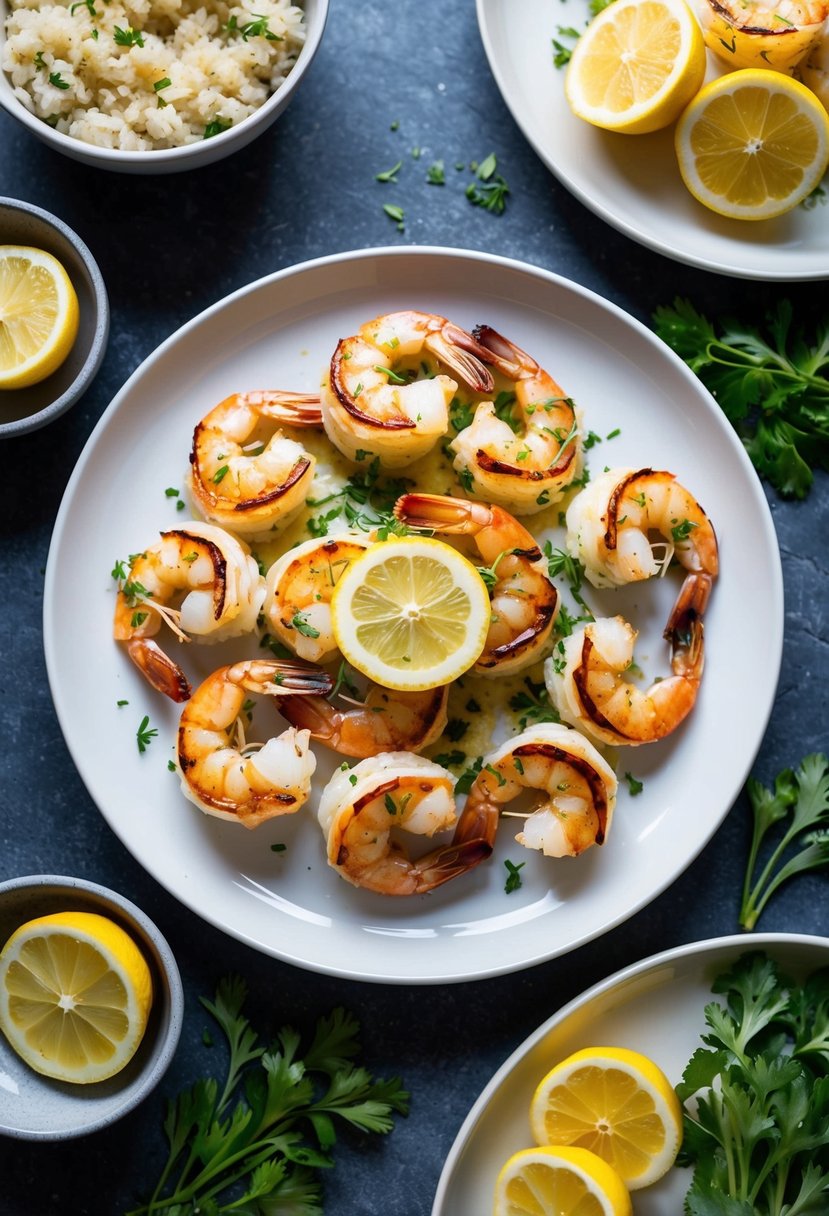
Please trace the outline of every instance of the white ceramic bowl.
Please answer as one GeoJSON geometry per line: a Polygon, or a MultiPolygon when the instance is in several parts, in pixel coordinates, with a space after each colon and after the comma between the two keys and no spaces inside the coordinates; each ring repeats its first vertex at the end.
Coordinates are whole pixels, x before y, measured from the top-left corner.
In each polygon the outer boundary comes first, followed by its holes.
{"type": "Polygon", "coordinates": [[[57,418],[79,399],[89,386],[97,372],[104,357],[109,331],[109,304],[103,278],[90,250],[77,234],[57,217],[29,203],[9,198],[0,198],[0,245],[32,246],[53,254],[64,267],[77,293],[79,305],[79,329],[73,347],[64,363],[45,379],[27,388],[0,392],[0,439],[36,430],[57,418]]]}
{"type": "MultiPolygon", "coordinates": [[[[43,121],[31,114],[15,95],[8,77],[0,70],[0,105],[45,143],[75,160],[97,168],[123,172],[155,174],[175,172],[203,166],[224,158],[245,146],[272,123],[284,110],[296,91],[320,44],[327,17],[329,0],[302,0],[306,16],[306,39],[296,63],[281,86],[260,108],[236,126],[211,138],[181,147],[143,152],[101,148],[57,132],[43,121]]],[[[7,0],[0,0],[0,52],[5,41],[5,19],[8,13],[7,0]]]]}
{"type": "Polygon", "coordinates": [[[61,1140],[80,1136],[109,1125],[130,1111],[152,1091],[171,1062],[178,1043],[183,1015],[183,993],[178,967],[164,936],[141,910],[118,893],[83,879],[48,875],[36,875],[0,882],[0,948],[19,926],[37,917],[61,911],[88,911],[110,917],[131,934],[147,960],[153,977],[154,999],[144,1038],[131,1061],[117,1075],[96,1084],[74,1085],[39,1075],[21,1060],[0,1032],[0,1135],[31,1140],[61,1140]]]}

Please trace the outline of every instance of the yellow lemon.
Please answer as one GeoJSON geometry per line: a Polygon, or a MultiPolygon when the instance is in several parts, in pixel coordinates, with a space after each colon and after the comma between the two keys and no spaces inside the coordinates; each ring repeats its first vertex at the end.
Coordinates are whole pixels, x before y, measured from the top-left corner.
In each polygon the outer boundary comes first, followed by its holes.
{"type": "Polygon", "coordinates": [[[563,1146],[548,1146],[519,1151],[509,1158],[499,1173],[495,1189],[494,1216],[632,1216],[632,1207],[627,1188],[615,1170],[600,1158],[588,1150],[563,1146]]]}
{"type": "Polygon", "coordinates": [[[675,1162],[682,1138],[682,1109],[668,1078],[651,1060],[636,1051],[615,1047],[595,1047],[576,1052],[550,1071],[540,1083],[531,1102],[530,1117],[533,1136],[539,1144],[572,1145],[592,1151],[613,1167],[631,1190],[641,1189],[662,1177],[675,1162]]]}
{"type": "Polygon", "coordinates": [[[50,254],[36,248],[5,245],[0,247],[0,389],[17,389],[30,386],[46,378],[64,362],[74,343],[79,325],[79,308],[76,292],[63,266],[50,254]]]}
{"type": "Polygon", "coordinates": [[[89,1083],[103,1080],[121,1070],[136,1052],[145,1031],[152,1001],[152,979],[146,960],[129,934],[111,920],[95,913],[65,912],[34,919],[17,929],[0,953],[0,1027],[13,1048],[35,1071],[66,1082],[89,1083]]]}
{"type": "Polygon", "coordinates": [[[640,134],[658,130],[674,122],[703,84],[706,66],[705,46],[699,24],[683,0],[616,0],[595,17],[578,41],[566,71],[565,95],[574,114],[600,128],[629,134],[640,134]]]}
{"type": "Polygon", "coordinates": [[[332,626],[338,646],[348,662],[376,683],[396,690],[416,690],[442,686],[459,677],[475,663],[483,648],[490,625],[490,598],[484,583],[474,565],[450,546],[432,538],[407,537],[376,543],[350,565],[338,582],[332,598],[332,626]]]}
{"type": "Polygon", "coordinates": [[[829,162],[829,116],[816,96],[801,83],[781,73],[749,68],[726,74],[703,88],[682,115],[676,127],[675,144],[681,175],[690,192],[705,206],[722,215],[737,219],[760,220],[775,217],[792,209],[818,186],[829,162]]]}

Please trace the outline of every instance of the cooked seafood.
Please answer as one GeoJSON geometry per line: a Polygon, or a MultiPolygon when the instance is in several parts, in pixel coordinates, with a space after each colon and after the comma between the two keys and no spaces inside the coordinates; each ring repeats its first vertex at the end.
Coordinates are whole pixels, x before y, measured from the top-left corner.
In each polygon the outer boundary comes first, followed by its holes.
{"type": "Polygon", "coordinates": [[[208,814],[253,828],[268,818],[296,812],[307,799],[317,760],[309,749],[310,733],[289,728],[284,733],[261,744],[245,741],[243,715],[247,693],[277,697],[330,691],[331,679],[325,672],[275,660],[253,660],[222,667],[212,674],[197,688],[183,710],[179,724],[177,757],[182,791],[190,801],[208,814]]]}
{"type": "Polygon", "coordinates": [[[487,755],[468,797],[465,813],[478,815],[482,822],[497,823],[503,809],[525,790],[536,791],[542,799],[525,818],[523,829],[514,837],[518,843],[552,857],[577,856],[591,846],[603,844],[609,831],[616,800],[617,781],[613,771],[592,744],[576,730],[557,724],[539,724],[528,728],[487,755]]]}
{"type": "Polygon", "coordinates": [[[263,611],[269,630],[301,658],[314,662],[326,662],[338,652],[331,621],[331,598],[338,581],[353,560],[363,552],[370,542],[368,537],[349,533],[305,542],[287,551],[268,570],[266,578],[266,593],[263,611]]]}
{"type": "Polygon", "coordinates": [[[391,752],[360,761],[353,769],[342,768],[336,772],[320,796],[318,818],[326,840],[328,863],[345,879],[356,886],[385,895],[401,896],[425,893],[474,867],[491,853],[492,844],[475,836],[470,839],[456,839],[413,861],[391,834],[393,829],[428,837],[455,824],[454,780],[450,773],[430,760],[404,752],[391,752]]]}
{"type": "Polygon", "coordinates": [[[165,622],[181,641],[219,642],[254,630],[265,593],[265,583],[246,545],[216,526],[198,521],[188,521],[178,529],[162,532],[160,541],[132,557],[129,569],[119,586],[115,609],[114,638],[127,644],[128,655],[154,687],[175,701],[185,700],[191,690],[182,670],[152,639],[165,622]]]}
{"type": "Polygon", "coordinates": [[[533,514],[560,500],[571,483],[580,475],[583,455],[579,411],[557,382],[532,357],[488,326],[477,326],[472,333],[487,353],[481,356],[513,386],[518,425],[517,433],[508,420],[499,416],[494,401],[482,401],[477,407],[471,425],[461,431],[449,446],[455,457],[453,465],[474,493],[519,515],[533,514]]]}
{"type": "Polygon", "coordinates": [[[566,512],[567,548],[584,566],[586,577],[596,588],[618,586],[664,573],[673,557],[688,571],[716,577],[718,570],[718,548],[713,526],[702,508],[671,473],[649,469],[616,468],[601,473],[574,497],[566,512]],[[654,532],[662,539],[656,542],[651,539],[654,532]]]}
{"type": "Polygon", "coordinates": [[[825,108],[829,112],[829,36],[824,32],[820,40],[815,43],[797,69],[797,74],[803,83],[815,93],[825,108]]]}
{"type": "Polygon", "coordinates": [[[312,737],[342,755],[363,758],[375,756],[385,752],[419,752],[439,738],[447,723],[448,686],[412,692],[392,691],[372,683],[368,687],[364,700],[339,708],[322,697],[288,697],[279,701],[279,710],[293,726],[310,731],[312,737]]]}
{"type": "Polygon", "coordinates": [[[557,645],[557,652],[545,662],[545,683],[562,719],[601,743],[635,746],[660,740],[676,729],[694,707],[704,667],[703,616],[712,583],[707,575],[687,575],[664,635],[670,645],[672,676],[656,681],[644,691],[624,677],[633,662],[636,630],[620,616],[598,619],[575,631],[557,645]]]}
{"type": "Polygon", "coordinates": [[[379,316],[362,325],[357,334],[338,342],[322,391],[323,424],[330,441],[350,460],[360,463],[377,458],[385,468],[401,468],[428,452],[448,429],[448,406],[458,386],[457,379],[480,394],[491,391],[494,381],[479,357],[485,353],[472,336],[442,316],[416,311],[402,311],[379,316]],[[427,363],[428,376],[417,379],[418,363],[424,356],[433,356],[440,370],[435,376],[427,363]]]}
{"type": "Polygon", "coordinates": [[[789,73],[818,45],[823,35],[829,7],[825,0],[710,0],[699,0],[698,11],[706,44],[718,58],[731,69],[753,67],[789,73]]]}
{"type": "Polygon", "coordinates": [[[252,391],[232,394],[210,411],[195,427],[187,483],[195,507],[208,520],[247,538],[260,538],[285,525],[303,505],[311,487],[316,461],[299,442],[284,434],[284,426],[320,428],[322,421],[320,402],[316,396],[280,391],[252,391]]]}
{"type": "Polygon", "coordinates": [[[532,535],[512,516],[499,506],[443,496],[413,493],[404,495],[395,504],[395,517],[409,528],[436,532],[440,535],[465,535],[471,537],[488,568],[483,573],[490,591],[492,618],[484,649],[473,670],[478,674],[499,675],[521,669],[538,658],[552,631],[558,608],[558,594],[548,575],[541,551],[532,535]]]}

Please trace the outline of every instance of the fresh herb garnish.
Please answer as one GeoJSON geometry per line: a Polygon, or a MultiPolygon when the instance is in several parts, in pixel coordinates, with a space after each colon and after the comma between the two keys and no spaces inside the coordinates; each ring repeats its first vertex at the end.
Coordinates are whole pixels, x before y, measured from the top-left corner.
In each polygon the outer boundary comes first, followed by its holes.
{"type": "Polygon", "coordinates": [[[627,783],[629,792],[631,796],[635,796],[642,792],[644,785],[642,781],[637,779],[627,770],[624,774],[624,778],[627,783]]]}
{"type": "Polygon", "coordinates": [[[223,121],[219,119],[215,119],[206,124],[203,135],[203,139],[211,138],[231,128],[232,123],[223,121]]]}
{"type": "Polygon", "coordinates": [[[428,167],[426,180],[427,184],[441,186],[445,185],[445,170],[443,160],[437,160],[428,167]]]}
{"type": "Polygon", "coordinates": [[[303,636],[313,639],[319,638],[321,632],[310,624],[302,613],[296,613],[291,620],[291,624],[294,629],[303,636]]]}
{"type": "Polygon", "coordinates": [[[402,161],[398,161],[393,167],[375,175],[375,180],[379,182],[397,182],[397,176],[396,175],[402,167],[402,161]]]}
{"type": "Polygon", "coordinates": [[[755,467],[784,497],[804,498],[812,486],[814,468],[829,470],[829,316],[816,322],[810,338],[803,326],[795,326],[791,302],[783,299],[767,317],[766,334],[758,327],[725,319],[717,327],[685,300],[677,297],[672,307],[659,307],[653,317],[655,332],[683,358],[709,389],[740,436],[755,467]]]}
{"type": "Polygon", "coordinates": [[[743,889],[739,920],[744,929],[753,929],[772,895],[794,875],[829,865],[829,759],[825,754],[815,753],[805,757],[795,771],[786,768],[776,778],[773,792],[754,778],[749,778],[746,789],[753,815],[753,832],[743,889]],[[780,825],[773,848],[758,875],[761,850],[768,833],[776,825],[780,825]]]}
{"type": "Polygon", "coordinates": [[[545,684],[534,681],[525,676],[524,683],[526,691],[520,691],[510,698],[509,703],[510,709],[519,715],[519,724],[520,730],[526,729],[528,725],[543,722],[559,722],[560,718],[556,710],[549,701],[549,696],[545,684]]]}
{"type": "Polygon", "coordinates": [[[129,27],[124,29],[116,25],[114,28],[113,37],[116,45],[127,47],[135,46],[144,47],[144,42],[142,32],[129,27]]]}
{"type": "Polygon", "coordinates": [[[340,1008],[319,1019],[311,1042],[301,1056],[302,1036],[291,1027],[282,1027],[271,1047],[264,1047],[242,1011],[247,989],[237,976],[220,981],[214,1001],[201,1001],[222,1029],[230,1050],[225,1077],[205,1076],[169,1103],[164,1128],[169,1147],[168,1160],[151,1197],[128,1216],[155,1216],[190,1213],[244,1212],[254,1216],[294,1213],[298,1216],[322,1216],[321,1187],[315,1171],[333,1166],[332,1153],[339,1125],[384,1135],[393,1129],[392,1113],[407,1114],[409,1096],[399,1078],[375,1079],[366,1069],[351,1063],[360,1051],[357,1020],[340,1008]]]}
{"type": "Polygon", "coordinates": [[[508,894],[518,889],[522,886],[522,880],[519,872],[523,867],[527,863],[523,862],[516,864],[505,858],[504,864],[507,870],[507,876],[504,887],[504,892],[508,894]]]}
{"type": "Polygon", "coordinates": [[[480,206],[495,214],[502,215],[506,206],[506,197],[510,192],[507,184],[501,175],[496,173],[497,161],[494,153],[486,157],[475,169],[476,181],[471,182],[466,189],[466,197],[473,205],[480,206]]]}
{"type": "Polygon", "coordinates": [[[49,83],[62,90],[67,90],[71,87],[69,82],[64,81],[60,73],[58,72],[52,72],[49,76],[49,83]]]}
{"type": "Polygon", "coordinates": [[[478,757],[461,775],[456,783],[455,790],[455,794],[468,794],[480,771],[483,763],[483,757],[478,757]]]}
{"type": "Polygon", "coordinates": [[[383,205],[383,210],[388,217],[397,223],[398,231],[403,231],[404,225],[404,211],[399,205],[387,203],[383,205]]]}
{"type": "Polygon", "coordinates": [[[149,718],[146,714],[142,719],[137,731],[136,736],[138,751],[142,754],[146,751],[152,740],[158,733],[157,729],[153,728],[149,728],[149,718]]]}
{"type": "Polygon", "coordinates": [[[382,479],[379,459],[375,457],[365,468],[357,471],[348,479],[343,488],[321,499],[308,499],[308,505],[313,508],[334,504],[321,516],[317,516],[313,525],[308,521],[307,526],[312,535],[317,535],[316,529],[325,529],[319,535],[326,535],[329,522],[342,515],[350,527],[366,532],[377,530],[377,538],[384,541],[390,534],[405,535],[407,531],[406,526],[395,519],[393,509],[395,502],[412,484],[404,478],[382,479]]]}
{"type": "Polygon", "coordinates": [[[246,42],[252,37],[263,37],[269,41],[284,41],[283,37],[272,32],[269,28],[269,21],[268,17],[253,13],[254,20],[247,23],[241,27],[241,38],[246,42]]]}

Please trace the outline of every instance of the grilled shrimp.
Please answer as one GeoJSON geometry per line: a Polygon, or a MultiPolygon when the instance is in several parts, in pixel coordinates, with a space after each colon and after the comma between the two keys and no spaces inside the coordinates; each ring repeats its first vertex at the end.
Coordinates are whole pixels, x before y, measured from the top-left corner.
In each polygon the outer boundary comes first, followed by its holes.
{"type": "Polygon", "coordinates": [[[208,520],[249,538],[260,538],[285,525],[303,505],[312,485],[316,460],[297,441],[283,434],[283,426],[320,428],[322,419],[319,397],[281,391],[254,391],[232,394],[210,411],[197,425],[194,431],[187,484],[196,508],[208,520]]]}
{"type": "Polygon", "coordinates": [[[409,858],[403,848],[391,835],[393,829],[427,837],[455,825],[454,779],[449,772],[430,760],[404,752],[391,752],[361,761],[350,770],[338,770],[324,789],[319,801],[318,818],[326,840],[328,864],[353,885],[385,895],[401,896],[425,893],[469,870],[491,854],[493,843],[476,837],[466,840],[457,838],[414,861],[409,858]]]}
{"type": "Polygon", "coordinates": [[[354,703],[348,708],[338,708],[328,700],[320,697],[287,697],[279,702],[279,710],[293,726],[310,731],[312,737],[342,755],[364,758],[387,752],[419,752],[439,738],[447,722],[448,686],[412,692],[392,691],[371,683],[363,701],[354,703]]]}
{"type": "Polygon", "coordinates": [[[477,407],[471,425],[460,432],[449,446],[454,456],[454,468],[469,481],[474,493],[519,515],[533,514],[560,499],[581,470],[583,455],[579,411],[555,380],[532,357],[488,326],[477,326],[472,333],[487,353],[482,357],[512,385],[521,429],[516,433],[508,422],[497,415],[494,401],[482,401],[477,407]]]}
{"type": "Polygon", "coordinates": [[[538,850],[551,857],[577,856],[592,845],[601,845],[607,837],[616,801],[617,781],[613,771],[592,744],[577,731],[558,724],[539,724],[528,728],[487,755],[470,791],[465,810],[468,816],[477,815],[482,824],[496,825],[504,807],[525,790],[537,791],[542,797],[538,805],[526,816],[523,828],[514,839],[524,847],[538,850]]]}
{"type": "Polygon", "coordinates": [[[596,587],[619,586],[663,573],[674,555],[685,569],[693,573],[703,573],[713,578],[718,574],[718,545],[711,522],[701,507],[671,473],[644,468],[637,470],[617,467],[600,474],[575,496],[566,511],[567,549],[584,565],[586,577],[596,587]],[[658,543],[651,540],[654,532],[662,538],[658,543]]]}
{"type": "Polygon", "coordinates": [[[458,386],[453,376],[477,392],[491,392],[493,379],[479,357],[485,353],[471,335],[441,316],[415,311],[402,311],[382,315],[362,325],[356,335],[341,340],[336,347],[322,392],[323,421],[328,438],[348,459],[360,463],[377,458],[385,468],[399,469],[427,453],[448,429],[448,406],[458,386]],[[441,370],[433,376],[427,363],[428,377],[415,379],[418,362],[431,355],[441,370]]]}
{"type": "Polygon", "coordinates": [[[175,701],[187,700],[191,689],[181,668],[152,640],[164,621],[181,641],[219,642],[254,630],[265,593],[265,583],[247,546],[218,527],[198,521],[188,521],[178,529],[162,532],[160,541],[132,557],[129,572],[119,586],[114,616],[114,638],[126,643],[129,656],[152,686],[175,701]]]}
{"type": "Polygon", "coordinates": [[[361,555],[370,542],[366,536],[350,534],[311,540],[287,551],[268,570],[266,578],[266,593],[263,610],[269,629],[301,658],[314,662],[325,662],[338,652],[331,621],[331,598],[338,581],[353,560],[361,555]]]}
{"type": "Polygon", "coordinates": [[[825,0],[699,0],[698,11],[705,41],[717,58],[731,69],[753,67],[789,73],[815,49],[822,38],[829,5],[825,0]]]}
{"type": "Polygon", "coordinates": [[[798,68],[798,75],[802,82],[815,93],[825,108],[829,112],[829,36],[825,32],[820,40],[813,46],[798,68]]]}
{"type": "Polygon", "coordinates": [[[330,691],[331,679],[325,672],[275,660],[253,660],[222,667],[208,677],[195,691],[182,712],[178,733],[178,763],[182,790],[188,799],[208,814],[252,828],[267,819],[297,811],[307,799],[316,761],[309,749],[309,733],[291,728],[262,744],[247,743],[244,736],[243,711],[247,693],[277,697],[330,691]]]}
{"type": "Polygon", "coordinates": [[[413,529],[430,530],[442,535],[469,535],[489,568],[484,571],[492,603],[492,618],[484,648],[473,670],[478,674],[498,675],[519,670],[538,658],[552,631],[558,608],[558,594],[548,575],[541,551],[532,535],[513,517],[499,506],[436,495],[406,493],[396,502],[394,512],[397,519],[413,529]]]}
{"type": "Polygon", "coordinates": [[[620,616],[598,619],[577,630],[559,644],[563,657],[557,655],[545,662],[545,683],[561,718],[599,742],[633,746],[658,741],[676,729],[694,707],[703,671],[704,656],[702,616],[710,593],[710,579],[704,574],[687,576],[664,634],[670,645],[672,675],[642,690],[624,678],[632,660],[637,631],[620,616]]]}

